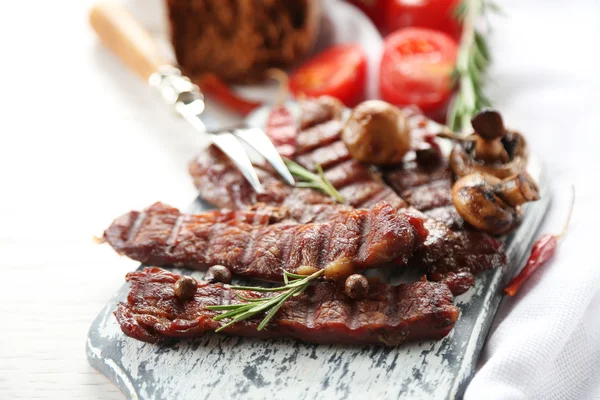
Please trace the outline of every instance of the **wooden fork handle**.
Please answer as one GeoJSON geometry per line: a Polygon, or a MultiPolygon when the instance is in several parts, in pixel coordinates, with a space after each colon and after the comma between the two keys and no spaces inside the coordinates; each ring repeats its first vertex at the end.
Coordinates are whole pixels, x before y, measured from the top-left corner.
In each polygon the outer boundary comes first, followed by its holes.
{"type": "Polygon", "coordinates": [[[90,11],[90,23],[101,40],[122,62],[143,79],[147,81],[154,72],[163,64],[156,44],[147,31],[135,20],[131,14],[118,4],[106,2],[94,5],[90,11]]]}

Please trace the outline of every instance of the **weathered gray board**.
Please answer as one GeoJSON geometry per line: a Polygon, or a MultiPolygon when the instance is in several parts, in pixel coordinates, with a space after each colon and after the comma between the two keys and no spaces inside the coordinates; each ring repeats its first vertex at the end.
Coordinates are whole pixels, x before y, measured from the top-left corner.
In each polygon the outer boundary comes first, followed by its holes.
{"type": "MultiPolygon", "coordinates": [[[[550,192],[539,162],[530,162],[529,172],[539,181],[543,199],[529,205],[521,227],[507,238],[508,268],[492,270],[479,276],[476,287],[455,300],[461,314],[453,331],[444,340],[414,343],[392,348],[380,346],[314,345],[291,340],[260,340],[211,334],[192,340],[185,340],[169,346],[146,344],[127,337],[121,332],[112,313],[118,302],[125,300],[129,285],[124,285],[100,313],[92,324],[87,341],[87,354],[90,364],[114,382],[129,399],[225,399],[234,398],[313,399],[318,398],[337,399],[358,398],[395,399],[443,399],[460,397],[476,367],[478,358],[502,296],[502,289],[512,275],[522,265],[550,203],[550,192]]],[[[193,212],[205,209],[209,206],[198,200],[193,204],[193,212]]],[[[201,277],[203,273],[186,271],[185,273],[201,277]]],[[[394,283],[407,277],[391,277],[394,283]]]]}

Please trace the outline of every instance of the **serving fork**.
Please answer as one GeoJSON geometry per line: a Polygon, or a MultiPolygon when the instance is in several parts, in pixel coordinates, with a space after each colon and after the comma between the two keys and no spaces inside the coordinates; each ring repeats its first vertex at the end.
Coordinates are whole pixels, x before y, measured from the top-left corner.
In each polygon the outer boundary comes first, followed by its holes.
{"type": "Polygon", "coordinates": [[[175,66],[164,63],[159,53],[157,45],[145,29],[120,5],[112,3],[100,3],[92,7],[90,14],[90,23],[103,43],[134,72],[156,89],[164,100],[195,129],[208,137],[238,168],[257,193],[263,193],[264,189],[259,179],[243,144],[244,142],[251,147],[267,161],[288,184],[295,185],[294,179],[281,157],[263,129],[250,126],[244,123],[225,129],[209,130],[202,118],[205,108],[204,97],[200,89],[175,66]]]}

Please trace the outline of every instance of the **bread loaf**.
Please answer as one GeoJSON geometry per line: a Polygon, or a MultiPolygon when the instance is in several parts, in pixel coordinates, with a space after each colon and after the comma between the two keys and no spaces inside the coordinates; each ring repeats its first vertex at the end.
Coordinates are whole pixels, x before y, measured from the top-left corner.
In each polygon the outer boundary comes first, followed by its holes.
{"type": "Polygon", "coordinates": [[[212,73],[231,83],[257,82],[265,78],[265,70],[272,67],[284,68],[293,64],[302,58],[311,48],[317,33],[320,16],[320,0],[166,0],[169,15],[171,39],[178,63],[188,76],[195,78],[204,73],[212,73]]]}

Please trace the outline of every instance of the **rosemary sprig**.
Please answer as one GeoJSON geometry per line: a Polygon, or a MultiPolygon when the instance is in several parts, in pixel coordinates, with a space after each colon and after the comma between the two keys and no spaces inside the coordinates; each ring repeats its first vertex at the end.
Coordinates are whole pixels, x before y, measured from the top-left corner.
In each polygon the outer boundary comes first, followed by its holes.
{"type": "Polygon", "coordinates": [[[487,69],[490,63],[490,52],[485,36],[476,26],[478,20],[488,11],[497,11],[499,6],[486,0],[463,0],[455,11],[455,17],[463,23],[463,31],[460,42],[457,57],[457,63],[453,75],[454,83],[459,86],[457,93],[452,100],[447,117],[447,123],[452,131],[465,131],[469,128],[472,117],[482,108],[491,105],[489,100],[484,94],[482,88],[487,69]]]}
{"type": "Polygon", "coordinates": [[[225,319],[232,319],[228,323],[218,328],[216,333],[236,323],[250,318],[265,311],[267,314],[257,328],[259,331],[263,329],[275,315],[281,307],[290,297],[297,296],[304,292],[311,282],[323,274],[325,270],[320,270],[308,276],[295,274],[284,271],[285,286],[272,288],[258,287],[232,286],[232,290],[264,292],[282,292],[274,297],[253,299],[241,295],[236,293],[236,296],[245,303],[232,304],[228,305],[208,306],[205,308],[210,310],[227,311],[213,318],[214,321],[219,321],[225,319]]]}
{"type": "Polygon", "coordinates": [[[293,161],[284,157],[283,159],[291,174],[296,178],[302,180],[302,181],[296,183],[297,187],[311,188],[314,189],[319,190],[335,199],[338,203],[344,203],[344,199],[341,195],[327,179],[324,174],[322,167],[318,163],[316,167],[318,174],[316,174],[310,171],[293,161]]]}

